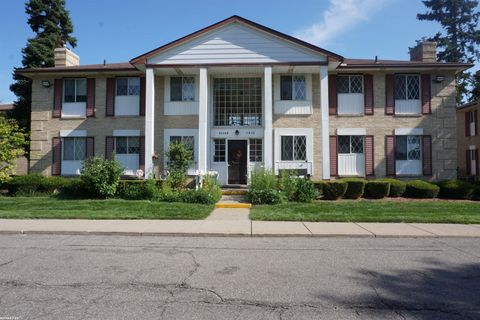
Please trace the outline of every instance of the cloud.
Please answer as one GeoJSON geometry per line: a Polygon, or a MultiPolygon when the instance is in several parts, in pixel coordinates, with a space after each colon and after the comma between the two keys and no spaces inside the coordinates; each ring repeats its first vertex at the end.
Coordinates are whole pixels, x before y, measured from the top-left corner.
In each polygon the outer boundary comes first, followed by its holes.
{"type": "Polygon", "coordinates": [[[330,0],[329,7],[323,14],[322,21],[315,23],[308,27],[297,31],[294,36],[310,43],[319,45],[323,45],[332,39],[340,35],[357,24],[368,20],[386,4],[390,0],[330,0]]]}

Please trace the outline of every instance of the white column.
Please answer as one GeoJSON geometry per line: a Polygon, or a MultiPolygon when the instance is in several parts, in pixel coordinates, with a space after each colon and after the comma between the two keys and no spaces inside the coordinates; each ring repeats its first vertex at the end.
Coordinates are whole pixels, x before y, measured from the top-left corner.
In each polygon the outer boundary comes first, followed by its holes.
{"type": "Polygon", "coordinates": [[[198,138],[198,170],[205,172],[207,171],[207,157],[208,153],[207,146],[208,136],[207,138],[208,130],[208,119],[207,115],[208,107],[208,71],[206,67],[200,67],[199,92],[199,122],[198,129],[199,127],[198,138]]]}
{"type": "Polygon", "coordinates": [[[320,66],[320,96],[321,118],[321,125],[322,157],[323,170],[322,173],[322,178],[327,180],[330,179],[330,159],[329,136],[329,114],[328,77],[328,66],[327,65],[323,66],[320,66]]]}
{"type": "Polygon", "coordinates": [[[154,72],[152,68],[147,68],[146,71],[145,110],[145,177],[148,178],[153,174],[153,162],[152,158],[154,154],[154,99],[155,95],[154,72]]]}
{"type": "Polygon", "coordinates": [[[264,167],[267,169],[273,169],[273,138],[272,115],[273,106],[272,99],[272,66],[265,66],[264,71],[264,137],[263,141],[264,149],[264,167]]]}

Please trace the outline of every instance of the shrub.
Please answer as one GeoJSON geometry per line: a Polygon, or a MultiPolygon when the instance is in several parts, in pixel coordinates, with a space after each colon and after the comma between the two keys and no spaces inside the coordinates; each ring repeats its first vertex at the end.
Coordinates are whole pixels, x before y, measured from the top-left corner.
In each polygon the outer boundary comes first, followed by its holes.
{"type": "Polygon", "coordinates": [[[16,176],[11,179],[7,182],[1,185],[8,190],[9,195],[22,196],[50,195],[58,191],[65,186],[69,184],[72,179],[58,176],[47,177],[40,174],[27,174],[29,175],[16,176]]]}
{"type": "Polygon", "coordinates": [[[377,180],[378,181],[388,182],[390,185],[390,190],[388,196],[391,197],[400,197],[405,193],[406,187],[406,183],[402,181],[395,179],[389,178],[386,178],[377,180]]]}
{"type": "Polygon", "coordinates": [[[381,199],[388,196],[390,191],[390,183],[385,181],[368,181],[365,187],[365,196],[366,198],[377,199],[381,199]]]}
{"type": "Polygon", "coordinates": [[[295,187],[295,191],[293,195],[293,200],[291,201],[302,202],[310,202],[315,199],[316,199],[317,195],[317,192],[313,184],[309,179],[303,178],[297,178],[294,185],[295,187]]]}
{"type": "Polygon", "coordinates": [[[167,184],[173,189],[176,190],[182,190],[186,188],[186,183],[187,177],[186,173],[178,170],[173,170],[167,178],[165,182],[167,184]]]}
{"type": "Polygon", "coordinates": [[[215,193],[209,192],[211,191],[203,188],[199,188],[198,190],[190,189],[185,190],[180,193],[180,198],[183,202],[188,203],[211,204],[215,204],[219,200],[215,193]]]}
{"type": "Polygon", "coordinates": [[[120,177],[123,171],[119,164],[114,160],[110,160],[99,157],[95,157],[86,160],[82,169],[80,177],[84,184],[89,194],[97,198],[109,198],[114,197],[118,185],[120,180],[120,177]]]}
{"type": "Polygon", "coordinates": [[[247,200],[254,204],[273,204],[282,202],[282,196],[281,192],[277,188],[277,179],[275,175],[271,171],[259,168],[252,170],[250,178],[250,183],[248,187],[247,196],[247,200]]]}
{"type": "Polygon", "coordinates": [[[323,183],[323,195],[324,199],[331,200],[336,200],[344,196],[345,193],[347,188],[347,183],[343,181],[339,180],[340,181],[328,181],[323,183]]]}
{"type": "Polygon", "coordinates": [[[172,202],[180,202],[181,200],[181,196],[179,191],[176,191],[172,190],[168,183],[166,183],[162,185],[159,195],[158,199],[159,201],[172,202]]]}
{"type": "Polygon", "coordinates": [[[323,194],[323,188],[324,182],[322,181],[312,181],[313,186],[316,190],[317,196],[317,198],[320,198],[323,194]]]}
{"type": "Polygon", "coordinates": [[[363,195],[367,181],[363,179],[355,178],[350,178],[346,179],[341,180],[347,183],[347,187],[346,191],[344,195],[344,198],[351,199],[357,199],[361,197],[363,195]]]}
{"type": "Polygon", "coordinates": [[[414,198],[436,198],[441,188],[436,185],[422,180],[413,180],[406,183],[406,190],[404,196],[414,198]]]}
{"type": "Polygon", "coordinates": [[[63,198],[75,199],[84,198],[88,198],[91,196],[90,195],[82,180],[79,178],[70,178],[69,180],[68,178],[68,183],[62,186],[59,191],[59,196],[63,198]]]}
{"type": "Polygon", "coordinates": [[[278,180],[278,190],[281,191],[286,200],[290,201],[294,201],[296,189],[296,181],[297,179],[296,174],[296,170],[281,170],[280,173],[278,180]]]}
{"type": "Polygon", "coordinates": [[[160,190],[163,180],[145,179],[147,180],[121,180],[117,188],[116,196],[123,199],[132,200],[157,200],[160,196],[161,191],[160,190]]]}
{"type": "Polygon", "coordinates": [[[438,195],[440,198],[453,199],[471,199],[473,195],[475,185],[464,181],[458,180],[446,180],[441,182],[437,185],[441,188],[438,195]]]}

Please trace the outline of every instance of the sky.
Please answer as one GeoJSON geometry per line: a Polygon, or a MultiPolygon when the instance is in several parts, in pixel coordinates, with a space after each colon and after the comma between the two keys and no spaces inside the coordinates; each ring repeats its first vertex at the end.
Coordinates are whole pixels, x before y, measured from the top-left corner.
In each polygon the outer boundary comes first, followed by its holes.
{"type": "MultiPolygon", "coordinates": [[[[441,27],[435,22],[418,21],[415,14],[425,12],[426,8],[420,0],[246,0],[239,1],[219,0],[181,0],[173,1],[151,0],[66,0],[66,6],[69,11],[74,27],[74,36],[78,39],[77,47],[72,50],[79,55],[81,64],[90,64],[119,62],[125,62],[150,50],[233,15],[239,15],[284,33],[295,36],[348,58],[354,58],[409,59],[408,48],[414,46],[415,40],[435,34],[441,27]]],[[[34,35],[28,25],[23,0],[2,0],[0,14],[0,104],[15,101],[15,97],[8,88],[12,82],[12,72],[14,67],[21,67],[21,49],[25,46],[27,39],[34,35]]]]}

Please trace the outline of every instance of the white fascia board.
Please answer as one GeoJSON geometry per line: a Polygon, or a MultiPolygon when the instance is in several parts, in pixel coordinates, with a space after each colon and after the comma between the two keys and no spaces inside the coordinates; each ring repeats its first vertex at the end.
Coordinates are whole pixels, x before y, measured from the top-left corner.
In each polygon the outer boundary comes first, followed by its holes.
{"type": "Polygon", "coordinates": [[[366,129],[364,128],[338,128],[337,131],[337,135],[348,135],[348,136],[352,135],[361,136],[365,136],[366,134],[366,129]]]}
{"type": "Polygon", "coordinates": [[[424,133],[424,132],[423,128],[398,128],[394,130],[395,135],[423,135],[424,133]]]}
{"type": "Polygon", "coordinates": [[[85,130],[60,130],[60,137],[86,137],[87,135],[87,131],[85,130]]]}
{"type": "Polygon", "coordinates": [[[140,130],[114,130],[113,132],[113,136],[140,136],[140,130]]]}

